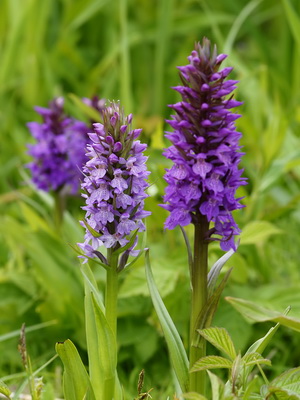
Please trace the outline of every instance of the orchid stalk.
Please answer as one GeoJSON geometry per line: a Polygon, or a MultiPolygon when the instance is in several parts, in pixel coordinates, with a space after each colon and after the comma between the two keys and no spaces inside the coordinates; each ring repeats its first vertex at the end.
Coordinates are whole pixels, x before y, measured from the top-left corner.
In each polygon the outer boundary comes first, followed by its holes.
{"type": "MultiPolygon", "coordinates": [[[[191,283],[192,293],[190,321],[190,369],[199,358],[206,356],[205,341],[199,336],[198,329],[206,327],[209,321],[205,316],[208,302],[208,243],[219,240],[222,250],[236,249],[235,238],[240,232],[231,212],[242,207],[235,193],[238,187],[245,184],[245,179],[241,177],[242,171],[238,166],[242,155],[239,144],[241,133],[236,131],[234,122],[240,115],[232,113],[231,109],[242,104],[232,98],[231,94],[236,87],[237,81],[226,79],[232,70],[231,66],[221,69],[221,64],[227,56],[223,54],[217,55],[216,47],[212,50],[209,41],[204,37],[203,44],[197,43],[194,50],[188,58],[189,65],[178,67],[182,85],[172,88],[181,94],[182,101],[169,106],[176,112],[168,122],[173,130],[165,135],[173,143],[163,154],[174,163],[164,176],[167,183],[163,207],[170,212],[165,224],[165,228],[172,229],[178,226],[184,227],[192,223],[194,227],[194,247],[191,266],[191,283]]],[[[205,372],[199,371],[190,374],[189,390],[199,393],[205,393],[205,372]]]]}
{"type": "Polygon", "coordinates": [[[86,212],[85,218],[81,223],[86,230],[84,243],[77,243],[82,252],[80,257],[84,259],[82,269],[86,282],[86,320],[91,383],[97,399],[120,398],[118,378],[116,373],[117,361],[117,314],[118,280],[119,275],[128,265],[129,256],[137,257],[141,251],[135,249],[138,241],[137,233],[145,230],[143,219],[151,214],[144,209],[144,201],[147,196],[146,190],[148,187],[147,178],[149,174],[145,163],[147,158],[143,153],[147,147],[137,139],[141,133],[141,129],[131,129],[132,115],[125,116],[120,104],[113,102],[102,110],[103,123],[95,123],[93,132],[88,134],[91,141],[87,146],[87,161],[82,170],[84,176],[81,186],[86,205],[82,207],[86,212]],[[84,265],[90,259],[95,259],[100,265],[106,269],[106,288],[104,304],[95,298],[97,296],[96,283],[90,284],[94,279],[89,268],[84,265]],[[95,359],[94,351],[99,352],[99,357],[95,359]],[[92,336],[97,338],[93,344],[92,336]]]}

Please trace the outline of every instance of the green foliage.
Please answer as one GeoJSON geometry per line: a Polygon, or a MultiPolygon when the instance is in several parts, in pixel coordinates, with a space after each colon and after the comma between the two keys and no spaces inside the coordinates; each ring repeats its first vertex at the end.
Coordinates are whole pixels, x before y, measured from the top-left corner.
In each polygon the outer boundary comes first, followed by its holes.
{"type": "MultiPolygon", "coordinates": [[[[163,231],[163,221],[168,214],[158,206],[164,189],[163,172],[170,165],[160,154],[167,143],[163,137],[164,119],[169,117],[170,110],[165,106],[177,100],[176,93],[168,88],[178,83],[176,65],[183,65],[196,40],[205,35],[218,45],[219,52],[230,52],[228,64],[233,65],[235,77],[240,80],[237,99],[245,102],[240,111],[243,116],[237,123],[243,135],[242,143],[245,154],[243,165],[250,184],[239,191],[247,208],[236,212],[235,216],[243,232],[238,252],[231,257],[220,273],[217,286],[229,269],[233,267],[224,295],[260,304],[259,317],[266,321],[260,324],[244,320],[221,296],[214,323],[227,329],[236,345],[236,351],[243,352],[270,327],[269,310],[284,310],[289,306],[293,307],[288,317],[280,313],[282,320],[299,319],[300,308],[299,257],[300,238],[299,234],[300,120],[299,30],[300,10],[298,0],[264,1],[232,0],[170,1],[122,0],[115,2],[92,0],[67,1],[1,0],[0,5],[0,124],[1,128],[0,213],[0,336],[0,374],[7,377],[21,372],[16,336],[23,322],[28,326],[28,340],[34,367],[45,364],[54,354],[54,343],[70,337],[78,348],[86,365],[83,299],[85,289],[76,255],[70,247],[82,240],[83,232],[77,221],[82,219],[81,199],[69,198],[61,234],[55,231],[51,196],[38,192],[28,184],[27,172],[23,166],[30,159],[26,154],[26,143],[32,142],[25,124],[35,118],[34,105],[44,106],[55,96],[64,94],[68,111],[81,118],[97,117],[84,107],[79,98],[96,94],[125,103],[126,111],[135,113],[135,126],[144,128],[143,139],[149,143],[148,164],[152,172],[147,207],[153,213],[147,222],[147,244],[151,249],[152,267],[159,291],[186,347],[188,340],[187,330],[190,294],[186,252],[180,231],[163,231]],[[56,320],[55,324],[30,332],[29,327],[47,323],[56,320]]],[[[158,388],[150,394],[155,398],[172,398],[174,392],[160,326],[152,309],[141,257],[122,278],[119,303],[120,331],[118,335],[121,380],[128,383],[128,397],[135,398],[137,377],[142,368],[146,369],[145,386],[158,388]],[[145,346],[146,336],[152,345],[145,346]]],[[[275,375],[296,365],[300,357],[300,339],[297,333],[292,336],[288,329],[282,328],[272,339],[276,369],[267,371],[271,381],[275,375]]],[[[94,262],[92,266],[100,292],[104,284],[104,273],[94,262]]],[[[214,399],[222,392],[222,383],[210,372],[214,399]]],[[[218,245],[213,243],[210,247],[210,266],[221,257],[218,245]]],[[[51,386],[59,363],[48,366],[45,378],[51,386]]],[[[260,353],[264,350],[259,347],[252,351],[260,353]]]]}
{"type": "Polygon", "coordinates": [[[150,293],[154,307],[157,313],[168,347],[171,361],[182,391],[184,392],[188,387],[188,359],[180,337],[172,320],[169,315],[167,310],[160,296],[154,281],[149,260],[149,253],[147,250],[146,255],[146,275],[150,293]]]}
{"type": "Polygon", "coordinates": [[[253,368],[256,366],[266,381],[266,377],[260,366],[271,366],[271,361],[260,354],[257,350],[262,351],[271,340],[278,327],[278,324],[262,338],[255,342],[248,350],[242,358],[240,354],[237,355],[232,341],[227,331],[222,328],[213,327],[200,331],[201,335],[218,349],[227,355],[230,359],[219,356],[205,356],[198,360],[194,365],[191,371],[192,373],[197,371],[208,370],[212,388],[213,400],[238,399],[246,400],[250,398],[268,399],[273,397],[283,399],[298,399],[300,394],[300,368],[296,368],[285,372],[272,381],[262,385],[258,391],[256,387],[256,378],[249,375],[253,368]],[[229,379],[225,384],[215,375],[210,372],[211,369],[223,369],[221,368],[229,369],[229,379]]]}
{"type": "Polygon", "coordinates": [[[64,393],[66,400],[80,400],[84,398],[95,399],[93,391],[89,377],[76,348],[70,340],[66,340],[65,342],[56,344],[56,350],[60,357],[64,365],[64,374],[63,379],[64,393]]]}

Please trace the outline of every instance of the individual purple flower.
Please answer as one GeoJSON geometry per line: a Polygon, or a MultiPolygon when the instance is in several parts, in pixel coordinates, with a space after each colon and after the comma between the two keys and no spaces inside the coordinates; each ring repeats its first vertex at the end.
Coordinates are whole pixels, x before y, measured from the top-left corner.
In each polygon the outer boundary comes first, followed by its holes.
{"type": "Polygon", "coordinates": [[[59,191],[63,189],[74,194],[78,191],[79,187],[81,174],[80,170],[86,159],[85,152],[85,147],[88,141],[88,126],[84,123],[68,116],[64,112],[64,99],[61,97],[55,99],[49,104],[49,108],[35,107],[35,109],[43,118],[43,123],[31,122],[27,124],[32,136],[36,139],[36,143],[28,145],[28,154],[32,156],[34,160],[27,165],[32,174],[32,179],[34,183],[39,189],[47,191],[59,191]]]}
{"type": "Polygon", "coordinates": [[[164,155],[173,162],[173,166],[166,170],[165,179],[168,184],[164,198],[165,204],[161,206],[171,212],[165,223],[165,228],[172,229],[178,225],[184,226],[192,223],[197,224],[204,215],[207,221],[215,224],[207,233],[207,240],[220,240],[222,250],[235,249],[234,236],[241,233],[232,216],[232,211],[242,207],[235,195],[237,188],[241,185],[246,184],[245,179],[241,177],[242,170],[238,168],[240,160],[243,154],[240,150],[239,141],[242,133],[236,131],[234,121],[241,116],[233,113],[229,110],[243,104],[233,99],[231,94],[236,87],[237,80],[225,80],[233,68],[228,67],[221,70],[221,63],[227,56],[223,54],[217,55],[216,48],[211,51],[209,39],[204,38],[203,44],[197,43],[194,50],[188,58],[189,64],[178,68],[182,82],[182,86],[173,87],[182,96],[182,101],[169,106],[176,112],[168,122],[174,132],[167,132],[166,137],[172,142],[172,146],[165,150],[164,155]],[[211,237],[212,233],[218,237],[211,237]]]}
{"type": "Polygon", "coordinates": [[[142,220],[151,213],[144,210],[144,201],[147,196],[146,191],[148,187],[147,178],[149,174],[145,164],[147,159],[142,152],[148,147],[137,139],[140,133],[141,129],[131,129],[132,114],[126,117],[123,110],[118,103],[112,103],[102,111],[103,123],[94,123],[94,132],[88,133],[92,143],[87,145],[87,152],[88,160],[82,169],[84,177],[81,187],[84,191],[83,195],[86,205],[82,208],[86,211],[85,220],[81,223],[86,227],[85,242],[78,244],[86,256],[91,257],[100,256],[102,261],[106,258],[94,247],[95,238],[108,249],[113,251],[128,245],[124,250],[126,256],[120,258],[120,265],[124,266],[124,259],[128,258],[129,253],[136,254],[133,249],[136,244],[135,232],[146,230],[142,220]]]}

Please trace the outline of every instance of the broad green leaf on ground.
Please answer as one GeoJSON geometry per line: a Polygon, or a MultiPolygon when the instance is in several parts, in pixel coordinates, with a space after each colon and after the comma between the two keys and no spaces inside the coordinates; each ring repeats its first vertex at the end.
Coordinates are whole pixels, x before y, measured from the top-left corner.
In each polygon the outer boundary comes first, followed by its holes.
{"type": "Polygon", "coordinates": [[[64,365],[63,383],[65,399],[68,400],[82,400],[86,398],[93,400],[95,399],[92,387],[90,381],[89,377],[76,348],[70,340],[66,340],[66,341],[62,343],[60,342],[56,344],[56,350],[62,361],[64,365]]]}
{"type": "Polygon", "coordinates": [[[271,382],[268,387],[270,393],[274,393],[278,399],[300,399],[300,367],[286,371],[271,382]]]}
{"type": "Polygon", "coordinates": [[[224,368],[231,369],[234,363],[226,358],[218,356],[206,356],[204,357],[203,357],[194,364],[191,370],[191,372],[195,372],[203,370],[219,368],[224,368]]]}
{"type": "Polygon", "coordinates": [[[256,322],[273,321],[297,331],[300,332],[300,319],[289,317],[284,314],[277,311],[271,310],[264,307],[258,305],[250,301],[237,298],[228,297],[224,298],[238,311],[245,317],[256,322]]]}
{"type": "Polygon", "coordinates": [[[186,391],[189,377],[188,372],[188,359],[183,344],[175,326],[161,298],[157,288],[152,274],[149,257],[149,251],[146,251],[146,276],[152,301],[164,333],[165,340],[166,340],[170,356],[171,363],[173,367],[182,391],[186,391]]]}
{"type": "Polygon", "coordinates": [[[273,224],[267,221],[252,221],[244,227],[242,232],[240,236],[241,245],[250,244],[261,244],[263,241],[268,239],[271,235],[284,233],[273,224]]]}
{"type": "Polygon", "coordinates": [[[234,347],[234,345],[230,336],[226,329],[222,328],[215,327],[211,327],[209,328],[203,329],[198,331],[202,337],[203,337],[208,341],[215,347],[227,355],[232,361],[236,356],[236,351],[234,347]]]}

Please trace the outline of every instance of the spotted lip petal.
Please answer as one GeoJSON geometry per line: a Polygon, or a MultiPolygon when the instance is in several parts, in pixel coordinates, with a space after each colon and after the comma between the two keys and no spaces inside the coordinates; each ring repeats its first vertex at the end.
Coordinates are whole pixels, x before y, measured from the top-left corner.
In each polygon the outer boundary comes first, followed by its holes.
{"type": "Polygon", "coordinates": [[[171,213],[165,223],[165,228],[172,229],[178,225],[184,226],[192,222],[196,222],[199,215],[205,215],[208,221],[214,222],[214,239],[220,241],[222,249],[235,248],[234,241],[234,236],[239,234],[239,230],[232,216],[232,211],[241,208],[240,199],[235,198],[235,193],[239,186],[247,184],[245,178],[241,177],[242,170],[238,167],[242,154],[238,143],[242,133],[236,131],[234,121],[241,116],[233,113],[231,109],[243,104],[231,98],[238,81],[226,79],[233,69],[229,67],[221,69],[221,64],[227,56],[224,54],[216,55],[216,48],[212,51],[209,41],[204,37],[202,45],[198,42],[188,59],[189,65],[178,67],[183,85],[172,87],[182,95],[182,101],[168,106],[176,112],[168,122],[174,132],[166,132],[166,137],[173,143],[163,154],[173,162],[173,166],[166,171],[165,179],[168,184],[164,198],[166,205],[161,205],[171,213]]]}

